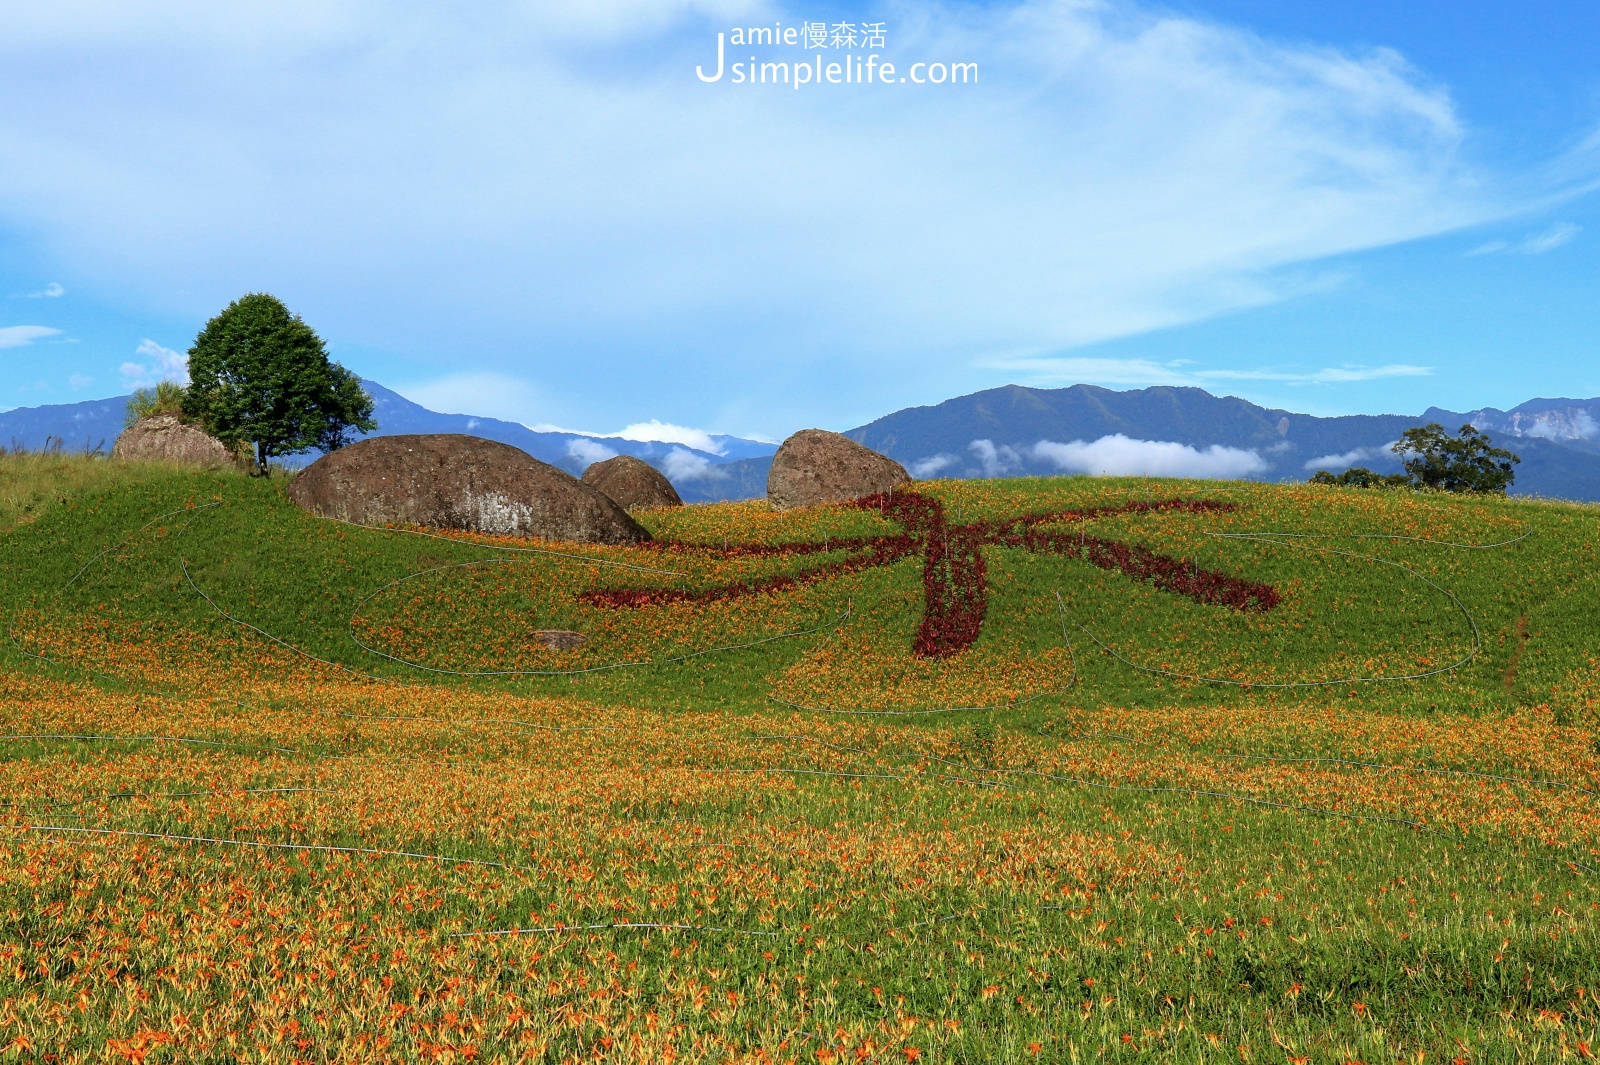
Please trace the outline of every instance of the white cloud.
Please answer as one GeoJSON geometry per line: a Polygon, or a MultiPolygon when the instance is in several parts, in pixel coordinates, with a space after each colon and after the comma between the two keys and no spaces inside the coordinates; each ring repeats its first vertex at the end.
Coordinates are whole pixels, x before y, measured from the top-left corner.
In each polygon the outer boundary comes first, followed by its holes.
{"type": "Polygon", "coordinates": [[[69,377],[68,384],[70,389],[74,391],[80,390],[94,383],[94,378],[80,373],[74,373],[69,377]]]}
{"type": "Polygon", "coordinates": [[[1332,454],[1314,458],[1305,462],[1303,468],[1312,471],[1322,469],[1338,472],[1362,462],[1377,460],[1393,461],[1395,457],[1392,451],[1393,442],[1375,447],[1356,448],[1341,454],[1332,454]]]}
{"type": "Polygon", "coordinates": [[[1076,357],[1023,357],[989,360],[980,364],[990,368],[1016,371],[1027,375],[1028,382],[1039,385],[1080,383],[1147,387],[1158,385],[1206,387],[1220,381],[1267,381],[1296,385],[1321,385],[1351,383],[1402,377],[1431,376],[1434,368],[1407,364],[1392,364],[1381,366],[1348,365],[1304,371],[1270,368],[1244,369],[1190,369],[1194,364],[1186,359],[1162,363],[1150,360],[1076,357]]]}
{"type": "Polygon", "coordinates": [[[921,459],[912,463],[908,470],[915,479],[929,479],[954,466],[960,461],[956,456],[945,453],[936,455],[921,459]]]}
{"type": "Polygon", "coordinates": [[[1060,470],[1095,475],[1134,475],[1220,479],[1236,479],[1265,471],[1268,465],[1255,451],[1213,445],[1203,450],[1174,442],[1138,440],[1116,433],[1087,444],[1081,440],[1063,444],[1042,439],[1030,450],[1035,458],[1050,462],[1060,470]]]}
{"type": "Polygon", "coordinates": [[[43,289],[38,291],[28,293],[27,298],[35,299],[44,298],[58,298],[64,295],[66,291],[62,285],[53,281],[43,289]]]}
{"type": "Polygon", "coordinates": [[[543,423],[526,426],[535,432],[568,433],[596,439],[623,439],[636,442],[649,442],[672,443],[719,456],[725,454],[727,448],[715,440],[714,435],[702,429],[666,423],[654,418],[650,421],[632,424],[617,432],[601,433],[563,428],[554,424],[543,423]]]}
{"type": "Polygon", "coordinates": [[[1568,243],[1576,237],[1583,227],[1576,224],[1562,222],[1543,232],[1529,237],[1522,241],[1518,249],[1527,254],[1534,255],[1542,254],[1568,243]]]}
{"type": "Polygon", "coordinates": [[[566,451],[568,455],[579,460],[585,464],[589,465],[615,457],[618,453],[613,449],[587,437],[576,437],[568,442],[566,451]]]}
{"type": "Polygon", "coordinates": [[[649,441],[680,444],[709,454],[722,455],[726,449],[714,440],[712,434],[700,429],[666,423],[653,419],[648,422],[632,424],[613,434],[599,434],[628,440],[642,442],[649,441]]]}
{"type": "Polygon", "coordinates": [[[1021,458],[1014,448],[1006,445],[997,446],[989,439],[979,439],[971,442],[968,448],[980,461],[984,478],[993,478],[1002,476],[1021,465],[1021,458]]]}
{"type": "Polygon", "coordinates": [[[679,447],[675,447],[662,459],[663,471],[670,481],[676,482],[709,479],[720,479],[727,474],[710,463],[705,457],[679,447]]]}
{"type": "Polygon", "coordinates": [[[1199,371],[1194,375],[1200,380],[1257,380],[1281,382],[1292,384],[1324,384],[1361,382],[1400,377],[1431,376],[1434,368],[1407,364],[1394,364],[1374,367],[1347,365],[1302,373],[1264,369],[1254,370],[1221,370],[1199,371]]]}
{"type": "Polygon", "coordinates": [[[36,340],[60,334],[60,330],[42,326],[20,325],[18,326],[0,327],[0,348],[8,348],[28,346],[36,340]]]}
{"type": "Polygon", "coordinates": [[[1528,235],[1518,241],[1494,240],[1481,245],[1468,252],[1469,256],[1501,253],[1535,255],[1543,254],[1571,242],[1582,230],[1582,226],[1569,222],[1559,222],[1542,231],[1528,235]]]}
{"type": "Polygon", "coordinates": [[[123,362],[119,368],[125,387],[134,388],[150,388],[162,381],[171,381],[181,384],[187,384],[189,380],[187,366],[188,356],[164,347],[152,340],[146,339],[136,348],[135,355],[145,358],[144,362],[123,362]]]}
{"type": "Polygon", "coordinates": [[[828,409],[870,413],[915,369],[954,379],[980,351],[1054,351],[1273,302],[1298,289],[1283,268],[1510,216],[1527,205],[1473,162],[1451,98],[1394,54],[1269,41],[1249,32],[1119,0],[893,6],[893,59],[959,57],[980,64],[982,84],[963,88],[832,86],[797,92],[700,83],[693,75],[738,11],[763,24],[812,17],[804,5],[490,0],[471,12],[382,0],[157,5],[63,2],[12,6],[0,57],[8,97],[45,103],[0,112],[0,141],[17,160],[0,189],[0,223],[21,220],[123,303],[170,306],[177,291],[202,316],[260,276],[305,295],[294,306],[325,335],[440,367],[473,363],[549,390],[543,419],[583,425],[620,408],[703,422],[722,400],[698,383],[761,365],[740,388],[776,426],[828,409]]]}
{"type": "MultiPolygon", "coordinates": [[[[1568,408],[1564,410],[1553,410],[1530,414],[1513,415],[1502,427],[1513,435],[1556,440],[1584,439],[1591,440],[1600,435],[1600,424],[1587,409],[1579,408],[1568,408]]],[[[1486,412],[1476,412],[1470,418],[1473,424],[1484,428],[1498,420],[1485,416],[1486,412]]]]}

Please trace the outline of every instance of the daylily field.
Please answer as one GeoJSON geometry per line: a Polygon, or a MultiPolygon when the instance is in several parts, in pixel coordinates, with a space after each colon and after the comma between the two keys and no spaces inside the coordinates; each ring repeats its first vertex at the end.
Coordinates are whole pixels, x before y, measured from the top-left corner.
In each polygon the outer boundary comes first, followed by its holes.
{"type": "Polygon", "coordinates": [[[609,549],[347,526],[306,516],[285,501],[282,482],[81,459],[0,457],[0,804],[0,1062],[737,1061],[786,1062],[1482,1062],[1587,1060],[1600,1046],[1600,512],[1582,506],[1311,486],[1088,478],[925,483],[851,504],[776,514],[755,502],[642,513],[654,544],[609,549]]]}

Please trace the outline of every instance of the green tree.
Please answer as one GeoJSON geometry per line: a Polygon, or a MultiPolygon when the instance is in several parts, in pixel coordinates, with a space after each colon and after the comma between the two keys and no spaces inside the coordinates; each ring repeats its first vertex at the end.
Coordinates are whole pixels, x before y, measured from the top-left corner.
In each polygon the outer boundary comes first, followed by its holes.
{"type": "Polygon", "coordinates": [[[1319,470],[1309,479],[1312,483],[1362,488],[1379,487],[1412,487],[1413,483],[1410,477],[1405,474],[1384,475],[1363,467],[1353,467],[1337,475],[1325,470],[1319,470]]]}
{"type": "Polygon", "coordinates": [[[1457,436],[1451,437],[1438,422],[1406,430],[1391,450],[1401,458],[1405,473],[1417,486],[1452,492],[1489,493],[1505,494],[1514,479],[1513,468],[1521,459],[1508,450],[1491,446],[1491,439],[1469,424],[1461,427],[1457,436]]]}
{"type": "Polygon", "coordinates": [[[328,358],[322,339],[280,301],[267,293],[252,293],[239,298],[208,322],[189,351],[190,384],[183,399],[183,410],[229,447],[250,444],[258,473],[266,473],[268,460],[317,448],[328,452],[345,445],[352,430],[369,431],[376,428],[371,397],[361,388],[359,378],[328,358]]]}

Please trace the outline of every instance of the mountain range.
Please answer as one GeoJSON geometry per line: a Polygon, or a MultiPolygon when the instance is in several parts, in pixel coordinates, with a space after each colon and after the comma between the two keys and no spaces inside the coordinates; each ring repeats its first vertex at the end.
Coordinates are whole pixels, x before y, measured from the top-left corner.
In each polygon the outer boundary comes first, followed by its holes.
{"type": "MultiPolygon", "coordinates": [[[[1337,472],[1355,464],[1390,473],[1400,466],[1389,448],[1405,429],[1437,422],[1452,430],[1471,423],[1522,457],[1511,493],[1600,502],[1600,399],[1535,399],[1513,408],[1452,412],[1432,406],[1420,415],[1364,415],[1320,417],[1258,406],[1236,397],[1217,397],[1199,388],[1155,387],[1120,392],[1087,384],[1048,390],[1012,385],[891,413],[845,434],[903,463],[918,478],[1107,473],[1297,481],[1322,468],[1337,472]]],[[[617,454],[632,454],[663,470],[686,501],[701,502],[762,496],[775,443],[715,435],[703,446],[529,427],[500,419],[430,411],[373,381],[365,383],[375,402],[376,434],[465,432],[510,444],[577,475],[591,462],[617,454]]],[[[123,426],[127,397],[18,409],[0,413],[0,442],[14,449],[108,449],[123,426]]]]}
{"type": "MultiPolygon", "coordinates": [[[[777,444],[723,435],[710,436],[711,450],[675,443],[557,430],[535,430],[521,424],[494,418],[434,412],[369,379],[362,385],[373,398],[377,429],[371,435],[463,433],[509,444],[578,476],[590,463],[622,453],[639,457],[664,471],[687,502],[703,502],[757,497],[765,493],[766,468],[777,444]],[[746,482],[757,471],[739,465],[739,460],[757,459],[758,479],[746,482]]],[[[15,409],[0,414],[0,446],[15,450],[44,450],[52,446],[71,451],[109,450],[125,425],[128,395],[110,399],[15,409]]],[[[319,456],[316,452],[283,460],[290,467],[304,466],[319,456]]]]}
{"type": "Polygon", "coordinates": [[[1506,411],[1491,408],[1459,413],[1432,406],[1419,415],[1364,415],[1320,417],[1258,406],[1236,397],[1217,397],[1199,388],[1157,387],[1120,392],[1087,384],[1052,390],[1007,386],[890,414],[847,435],[902,462],[914,475],[962,477],[1073,472],[1243,478],[1278,481],[1304,480],[1320,468],[1338,472],[1355,464],[1390,473],[1401,468],[1390,448],[1405,429],[1437,422],[1453,432],[1470,423],[1521,457],[1511,493],[1588,501],[1600,500],[1600,399],[1535,399],[1506,411]]]}

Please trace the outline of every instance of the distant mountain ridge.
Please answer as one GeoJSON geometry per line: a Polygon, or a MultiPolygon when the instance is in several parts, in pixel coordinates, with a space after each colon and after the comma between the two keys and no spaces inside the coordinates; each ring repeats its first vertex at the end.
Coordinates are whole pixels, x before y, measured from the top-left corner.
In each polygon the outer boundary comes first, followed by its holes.
{"type": "Polygon", "coordinates": [[[1209,463],[1234,475],[1261,480],[1303,480],[1320,467],[1337,472],[1353,464],[1394,471],[1400,464],[1389,448],[1405,429],[1437,421],[1451,431],[1471,423],[1521,455],[1513,493],[1600,501],[1600,399],[1535,399],[1506,411],[1451,412],[1434,406],[1419,415],[1363,415],[1320,417],[1260,406],[1236,397],[1217,397],[1200,388],[1160,386],[1123,392],[1082,384],[1056,390],[1009,385],[891,414],[845,434],[902,462],[915,474],[957,477],[1061,473],[1063,457],[1086,465],[1095,455],[1093,448],[1040,447],[1126,438],[1120,450],[1135,453],[1139,442],[1167,442],[1193,450],[1192,456],[1166,456],[1179,465],[1186,459],[1199,471],[1209,463]]]}
{"type": "MultiPolygon", "coordinates": [[[[379,426],[372,436],[461,432],[509,444],[578,476],[591,462],[620,453],[642,458],[667,474],[685,501],[699,502],[743,498],[765,494],[765,472],[760,473],[760,488],[754,488],[742,461],[770,462],[775,444],[728,436],[711,437],[722,451],[721,455],[680,444],[632,440],[566,431],[536,431],[518,423],[493,418],[434,412],[371,380],[362,383],[374,400],[374,414],[379,426]]],[[[124,427],[128,396],[79,403],[14,409],[0,414],[0,446],[18,450],[42,450],[53,445],[69,451],[109,450],[124,427]]],[[[289,466],[304,466],[319,456],[315,452],[287,460],[289,466]]]]}
{"type": "MultiPolygon", "coordinates": [[[[1405,429],[1436,421],[1452,431],[1470,423],[1522,456],[1512,493],[1600,502],[1600,399],[1534,399],[1505,411],[1494,408],[1459,413],[1432,406],[1420,415],[1363,415],[1320,417],[1260,406],[1236,397],[1219,397],[1198,388],[1161,386],[1120,392],[1087,384],[1049,390],[1009,385],[887,415],[845,434],[903,463],[917,477],[969,477],[1121,472],[1117,463],[1131,463],[1152,474],[1304,481],[1319,467],[1337,471],[1356,464],[1387,472],[1399,467],[1389,448],[1405,429]]],[[[575,474],[609,454],[632,454],[663,470],[687,502],[761,497],[775,445],[741,438],[713,437],[720,454],[676,444],[540,429],[498,419],[431,411],[370,380],[380,434],[465,432],[510,444],[575,474]]],[[[18,409],[0,414],[0,445],[38,450],[54,439],[66,450],[108,449],[122,429],[127,397],[18,409]]]]}

